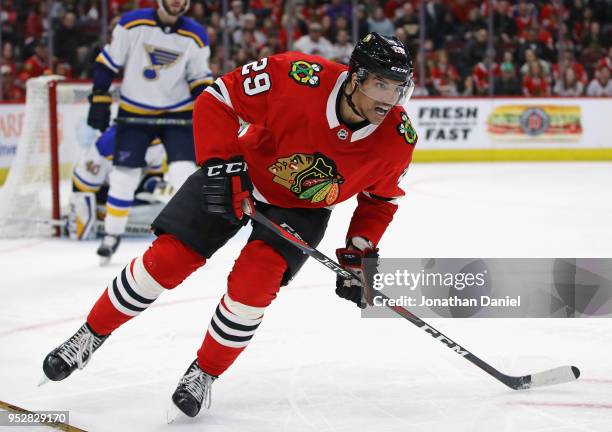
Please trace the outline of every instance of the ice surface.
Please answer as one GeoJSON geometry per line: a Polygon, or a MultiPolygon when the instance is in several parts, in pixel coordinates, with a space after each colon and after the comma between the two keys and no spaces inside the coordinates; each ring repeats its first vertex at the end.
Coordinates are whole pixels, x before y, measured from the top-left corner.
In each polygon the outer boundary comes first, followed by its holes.
{"type": "MultiPolygon", "coordinates": [[[[48,352],[78,329],[94,301],[127,261],[145,250],[151,239],[125,240],[110,267],[100,268],[95,252],[98,243],[46,239],[0,241],[1,300],[0,305],[0,400],[31,410],[70,410],[70,424],[91,431],[336,431],[519,432],[569,431],[608,432],[612,430],[612,321],[606,319],[460,320],[432,320],[433,325],[505,373],[519,375],[575,363],[584,373],[578,382],[523,392],[511,391],[410,324],[400,319],[361,319],[357,308],[333,295],[334,274],[314,262],[308,262],[294,282],[281,290],[249,347],[229,371],[213,387],[213,408],[194,419],[183,418],[171,425],[165,424],[166,410],[177,381],[194,358],[215,307],[225,288],[226,276],[248,235],[244,230],[181,287],[163,295],[154,306],[118,330],[95,355],[85,370],[75,372],[67,381],[36,387],[42,375],[42,360],[48,352]]],[[[408,193],[380,246],[383,257],[612,257],[612,163],[532,164],[447,164],[413,165],[403,184],[408,193]]],[[[354,202],[337,206],[320,249],[329,256],[342,243],[354,202]]]]}

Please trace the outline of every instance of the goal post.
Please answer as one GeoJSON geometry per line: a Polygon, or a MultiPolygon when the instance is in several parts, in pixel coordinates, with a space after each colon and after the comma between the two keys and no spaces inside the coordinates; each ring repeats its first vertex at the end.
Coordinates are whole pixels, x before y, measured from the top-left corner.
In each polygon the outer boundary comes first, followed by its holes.
{"type": "Polygon", "coordinates": [[[82,155],[97,139],[100,133],[86,125],[89,104],[86,97],[91,91],[91,82],[68,81],[59,76],[42,76],[26,81],[26,101],[22,127],[15,154],[4,185],[0,187],[0,238],[29,237],[58,235],[61,216],[67,214],[71,183],[72,168],[82,155]]]}

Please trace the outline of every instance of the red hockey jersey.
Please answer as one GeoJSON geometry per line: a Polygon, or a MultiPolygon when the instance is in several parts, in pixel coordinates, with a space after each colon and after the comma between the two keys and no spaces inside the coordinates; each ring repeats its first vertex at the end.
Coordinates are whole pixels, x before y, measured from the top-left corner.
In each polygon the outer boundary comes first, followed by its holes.
{"type": "Polygon", "coordinates": [[[197,162],[202,164],[211,157],[228,158],[241,155],[245,158],[255,190],[254,195],[258,200],[282,207],[330,207],[358,194],[358,205],[350,225],[348,236],[360,235],[377,244],[397,208],[395,200],[405,194],[397,184],[410,163],[417,136],[405,111],[399,107],[392,109],[380,125],[369,124],[353,132],[339,120],[336,109],[342,85],[348,74],[346,66],[313,56],[297,53],[284,53],[247,64],[216,80],[196,101],[194,112],[194,131],[197,162]],[[250,124],[238,137],[239,119],[250,124]]]}

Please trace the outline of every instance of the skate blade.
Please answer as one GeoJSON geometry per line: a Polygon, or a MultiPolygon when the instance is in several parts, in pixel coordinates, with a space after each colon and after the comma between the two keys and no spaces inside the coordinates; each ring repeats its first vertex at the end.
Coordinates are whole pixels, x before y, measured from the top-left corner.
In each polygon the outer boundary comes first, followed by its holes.
{"type": "Polygon", "coordinates": [[[175,422],[181,415],[185,415],[180,410],[175,404],[171,402],[171,403],[167,410],[167,424],[171,424],[175,422]]]}
{"type": "Polygon", "coordinates": [[[43,376],[39,382],[37,386],[40,387],[46,384],[50,381],[48,377],[44,376],[43,376]]]}

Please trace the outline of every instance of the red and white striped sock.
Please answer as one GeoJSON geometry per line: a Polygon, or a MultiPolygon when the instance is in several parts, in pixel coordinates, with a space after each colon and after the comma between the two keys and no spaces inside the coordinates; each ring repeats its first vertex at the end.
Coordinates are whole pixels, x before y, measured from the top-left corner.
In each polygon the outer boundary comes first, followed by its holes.
{"type": "Polygon", "coordinates": [[[189,248],[172,235],[163,235],[156,239],[143,256],[132,260],[112,282],[103,293],[93,307],[87,318],[87,322],[94,332],[100,335],[107,335],[129,320],[138,315],[149,307],[165,290],[174,288],[194,271],[205,263],[205,259],[189,248]]]}
{"type": "Polygon", "coordinates": [[[225,293],[219,304],[211,321],[202,345],[198,352],[198,364],[203,370],[212,375],[218,376],[226,370],[235,360],[242,351],[246,348],[262,321],[265,308],[248,306],[234,301],[225,293]]]}

